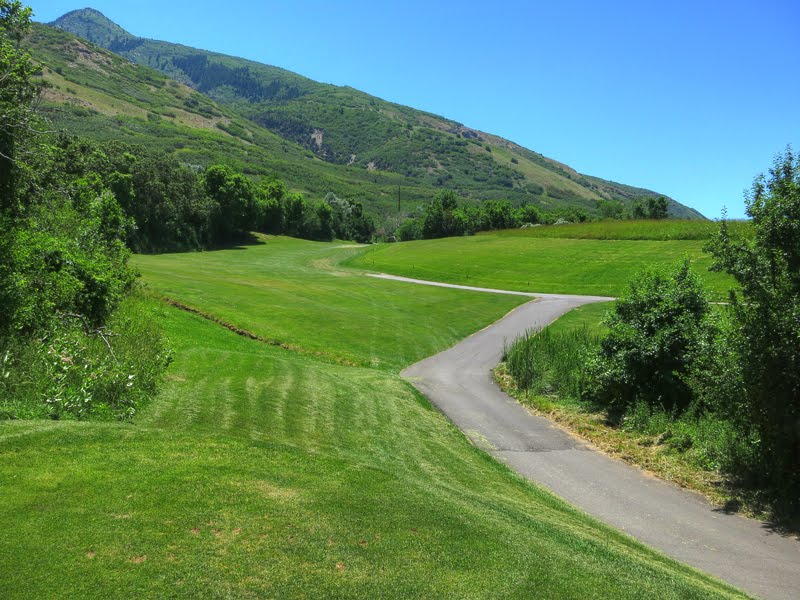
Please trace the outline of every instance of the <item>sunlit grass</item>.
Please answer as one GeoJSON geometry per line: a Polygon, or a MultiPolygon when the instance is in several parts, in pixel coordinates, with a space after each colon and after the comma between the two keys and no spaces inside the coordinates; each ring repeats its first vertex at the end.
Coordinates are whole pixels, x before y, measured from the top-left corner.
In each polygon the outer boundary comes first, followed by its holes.
{"type": "Polygon", "coordinates": [[[0,542],[0,589],[4,598],[216,597],[337,598],[574,598],[591,596],[611,598],[703,598],[735,596],[731,589],[651,551],[530,485],[478,450],[397,375],[378,370],[335,365],[241,337],[199,317],[154,302],[151,316],[164,324],[177,352],[163,391],[134,424],[15,422],[0,424],[0,525],[6,533],[0,542]]]}
{"type": "Polygon", "coordinates": [[[624,292],[635,273],[648,266],[670,266],[686,257],[717,299],[725,298],[734,281],[727,275],[709,271],[711,257],[703,252],[704,240],[610,240],[536,237],[525,233],[536,228],[471,236],[377,245],[347,261],[348,266],[417,278],[495,288],[532,292],[616,296],[624,292]]]}
{"type": "Polygon", "coordinates": [[[364,249],[343,244],[318,243],[271,236],[263,244],[222,251],[135,257],[135,265],[142,271],[145,283],[156,292],[213,314],[232,324],[274,341],[326,356],[337,361],[397,370],[447,347],[476,330],[494,321],[525,300],[521,298],[473,293],[466,296],[460,291],[377,280],[338,266],[337,261],[364,249]]]}

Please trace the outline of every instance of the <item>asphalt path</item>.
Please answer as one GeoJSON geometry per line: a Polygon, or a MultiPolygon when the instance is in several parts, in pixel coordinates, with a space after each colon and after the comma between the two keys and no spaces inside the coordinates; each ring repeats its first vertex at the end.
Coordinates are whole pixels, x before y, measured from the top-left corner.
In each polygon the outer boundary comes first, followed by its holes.
{"type": "Polygon", "coordinates": [[[425,284],[484,292],[534,296],[538,299],[522,305],[497,322],[443,352],[408,367],[402,373],[476,444],[533,482],[540,484],[575,506],[672,557],[726,581],[755,596],[772,600],[800,600],[800,543],[794,538],[780,535],[765,524],[725,512],[711,505],[704,497],[657,479],[645,472],[592,449],[542,417],[533,415],[500,389],[490,373],[501,360],[503,347],[528,329],[544,327],[568,311],[583,304],[611,300],[603,297],[533,294],[452,285],[379,274],[383,278],[411,284],[425,284]]]}

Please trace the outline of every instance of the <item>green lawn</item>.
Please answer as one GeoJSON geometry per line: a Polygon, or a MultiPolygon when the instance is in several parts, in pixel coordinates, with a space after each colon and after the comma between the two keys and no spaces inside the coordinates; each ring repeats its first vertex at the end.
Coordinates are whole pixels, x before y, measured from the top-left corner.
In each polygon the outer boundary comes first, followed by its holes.
{"type": "Polygon", "coordinates": [[[163,391],[134,424],[14,422],[0,424],[0,525],[5,533],[0,544],[0,589],[4,598],[221,597],[332,598],[531,598],[703,598],[736,596],[729,588],[642,547],[522,480],[471,445],[451,424],[396,375],[381,370],[341,366],[243,338],[197,316],[153,302],[153,317],[163,322],[177,352],[163,391]]]}
{"type": "Polygon", "coordinates": [[[403,365],[444,347],[505,313],[521,299],[375,280],[340,268],[336,261],[364,250],[272,237],[264,245],[215,252],[135,258],[151,288],[260,335],[291,343],[292,351],[236,335],[216,323],[150,298],[145,307],[163,325],[176,353],[160,394],[129,424],[32,421],[0,422],[0,548],[0,595],[4,598],[110,597],[253,598],[585,598],[690,598],[739,597],[731,588],[648,549],[583,514],[517,476],[478,449],[396,373],[403,365]],[[343,359],[372,364],[374,368],[336,364],[343,359]]]}
{"type": "Polygon", "coordinates": [[[377,245],[347,261],[348,266],[369,270],[438,281],[522,291],[617,296],[623,293],[633,275],[646,265],[669,266],[686,256],[716,298],[724,298],[733,281],[727,275],[708,272],[711,258],[702,252],[703,240],[608,240],[532,237],[519,231],[512,233],[496,233],[472,236],[377,245]]]}
{"type": "Polygon", "coordinates": [[[222,251],[135,257],[134,263],[142,272],[146,283],[156,292],[218,316],[228,322],[266,338],[346,362],[397,370],[445,348],[500,317],[523,302],[524,298],[472,293],[466,302],[464,292],[425,286],[412,286],[367,277],[360,273],[339,268],[337,262],[364,249],[343,244],[318,243],[282,237],[269,237],[264,244],[222,251]]]}

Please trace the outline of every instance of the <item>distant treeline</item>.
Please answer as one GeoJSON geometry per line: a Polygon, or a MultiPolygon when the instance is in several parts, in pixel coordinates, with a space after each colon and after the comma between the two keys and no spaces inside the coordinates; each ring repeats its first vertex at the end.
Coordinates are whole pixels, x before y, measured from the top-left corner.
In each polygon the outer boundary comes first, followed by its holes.
{"type": "Polygon", "coordinates": [[[601,200],[597,202],[597,214],[592,216],[580,207],[567,208],[554,212],[544,212],[532,204],[515,207],[509,200],[488,201],[475,205],[460,205],[454,192],[447,190],[436,195],[419,217],[408,219],[399,226],[395,233],[395,239],[402,241],[469,235],[477,232],[518,228],[528,225],[583,222],[593,219],[611,220],[616,219],[664,219],[668,217],[667,200],[662,197],[656,198],[636,199],[628,209],[620,200],[601,200]]]}
{"type": "Polygon", "coordinates": [[[252,231],[287,235],[316,240],[348,239],[363,242],[370,241],[375,229],[372,218],[365,214],[360,203],[338,198],[331,193],[321,202],[313,202],[289,192],[280,180],[272,178],[256,182],[229,167],[218,165],[203,169],[191,168],[164,154],[117,142],[101,144],[62,135],[51,148],[53,161],[62,164],[71,177],[72,191],[89,190],[95,195],[111,194],[126,217],[133,220],[125,241],[135,252],[152,252],[203,249],[231,242],[252,231]]]}

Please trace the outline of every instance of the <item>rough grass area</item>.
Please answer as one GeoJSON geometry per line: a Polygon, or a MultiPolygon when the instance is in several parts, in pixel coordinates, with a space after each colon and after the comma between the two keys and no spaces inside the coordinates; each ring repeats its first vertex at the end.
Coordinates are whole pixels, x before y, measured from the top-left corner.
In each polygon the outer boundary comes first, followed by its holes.
{"type": "Polygon", "coordinates": [[[0,423],[0,590],[2,598],[109,597],[444,598],[692,598],[737,597],[732,589],[658,554],[596,522],[516,476],[478,450],[398,376],[381,370],[339,366],[247,339],[201,317],[161,304],[152,315],[163,323],[176,351],[165,388],[134,424],[35,422],[0,423]]]}
{"type": "Polygon", "coordinates": [[[717,300],[725,298],[734,281],[726,275],[707,271],[712,259],[701,250],[705,242],[698,240],[609,240],[532,237],[524,235],[529,229],[510,234],[506,232],[462,237],[378,245],[346,262],[349,266],[416,278],[494,288],[533,292],[617,296],[625,291],[634,274],[646,266],[670,266],[687,256],[694,268],[717,300]]]}
{"type": "Polygon", "coordinates": [[[328,357],[334,361],[397,370],[445,348],[478,329],[498,319],[526,299],[509,296],[473,293],[467,299],[462,291],[423,286],[405,287],[394,282],[377,280],[338,266],[338,261],[364,249],[347,245],[319,243],[280,237],[268,237],[263,244],[214,252],[137,256],[134,261],[152,291],[211,314],[227,323],[279,344],[283,344],[328,357]]]}
{"type": "MultiPolygon", "coordinates": [[[[679,220],[649,220],[603,221],[570,224],[537,226],[496,232],[492,235],[533,238],[587,239],[604,240],[644,240],[659,241],[682,240],[709,240],[719,229],[719,222],[703,220],[679,220]]],[[[738,221],[731,221],[727,223],[732,234],[748,236],[752,230],[750,222],[738,221]]]]}

